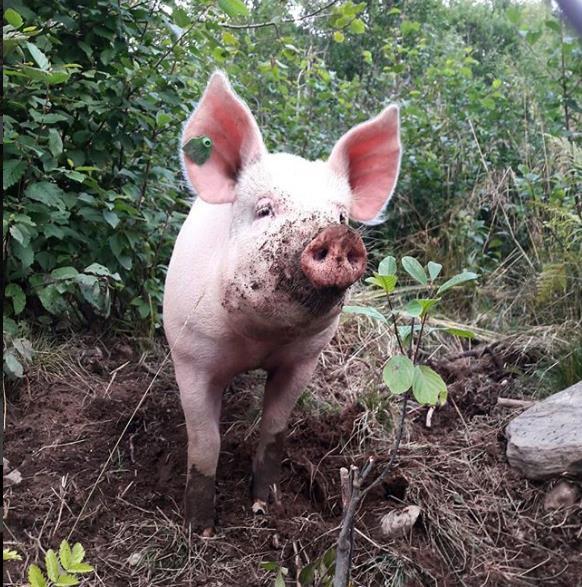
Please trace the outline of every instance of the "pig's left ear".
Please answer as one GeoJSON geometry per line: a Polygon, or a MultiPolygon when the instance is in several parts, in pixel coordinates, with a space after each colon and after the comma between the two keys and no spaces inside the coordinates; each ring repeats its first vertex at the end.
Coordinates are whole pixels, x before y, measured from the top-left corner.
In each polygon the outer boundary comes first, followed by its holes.
{"type": "Polygon", "coordinates": [[[397,106],[391,105],[376,117],[351,129],[337,142],[329,158],[329,163],[334,171],[347,177],[353,194],[350,217],[358,222],[370,222],[381,212],[393,193],[399,172],[401,155],[401,148],[399,134],[399,111],[397,106]]]}

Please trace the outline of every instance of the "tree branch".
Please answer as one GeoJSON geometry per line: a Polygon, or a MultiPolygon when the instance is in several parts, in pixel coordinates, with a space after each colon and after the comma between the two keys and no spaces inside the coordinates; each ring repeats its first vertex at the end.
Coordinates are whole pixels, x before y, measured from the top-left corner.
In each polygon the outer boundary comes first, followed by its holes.
{"type": "Polygon", "coordinates": [[[218,23],[220,27],[237,30],[254,29],[264,28],[270,26],[277,28],[277,26],[282,24],[299,22],[315,16],[336,4],[340,0],[332,0],[331,2],[310,13],[297,18],[290,18],[281,20],[277,22],[275,21],[269,21],[260,23],[240,24],[242,25],[233,24],[218,23]]]}

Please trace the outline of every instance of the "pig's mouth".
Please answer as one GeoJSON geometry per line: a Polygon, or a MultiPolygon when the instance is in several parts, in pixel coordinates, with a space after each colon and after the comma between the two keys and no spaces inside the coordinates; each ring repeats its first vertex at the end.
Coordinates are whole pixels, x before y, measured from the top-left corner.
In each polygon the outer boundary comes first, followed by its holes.
{"type": "Polygon", "coordinates": [[[347,289],[333,286],[329,287],[317,288],[310,282],[304,274],[301,268],[299,258],[291,268],[288,263],[284,271],[277,271],[278,275],[276,290],[277,290],[289,296],[291,300],[297,303],[309,313],[314,316],[320,316],[329,314],[335,310],[340,311],[347,289]]]}

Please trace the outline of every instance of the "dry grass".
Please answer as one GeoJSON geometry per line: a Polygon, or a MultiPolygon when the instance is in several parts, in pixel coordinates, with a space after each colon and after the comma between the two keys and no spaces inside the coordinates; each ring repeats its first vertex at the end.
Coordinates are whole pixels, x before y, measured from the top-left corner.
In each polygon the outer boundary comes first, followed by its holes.
{"type": "MultiPolygon", "coordinates": [[[[76,519],[86,538],[94,527],[94,539],[85,540],[89,560],[98,570],[87,585],[271,585],[275,576],[259,568],[262,561],[271,560],[289,568],[291,578],[298,567],[310,563],[335,542],[339,517],[336,461],[362,463],[371,451],[385,458],[392,443],[392,425],[399,407],[388,399],[378,380],[385,359],[395,351],[396,340],[363,317],[345,317],[337,337],[324,354],[309,393],[304,395],[292,422],[292,434],[300,434],[306,424],[319,422],[322,429],[356,403],[364,407],[351,416],[351,430],[310,465],[309,482],[325,496],[326,504],[301,507],[285,520],[285,532],[272,520],[257,520],[241,505],[236,524],[225,525],[215,540],[203,541],[189,535],[181,523],[181,507],[172,496],[165,507],[144,501],[136,491],[140,472],[127,476],[133,465],[133,430],[125,426],[125,438],[109,438],[108,447],[118,443],[100,482],[87,485],[78,474],[84,464],[71,462],[69,473],[60,475],[47,464],[33,471],[35,483],[43,481],[48,489],[34,503],[22,504],[17,486],[4,492],[7,543],[24,554],[24,563],[9,566],[4,585],[20,585],[21,568],[42,558],[44,550],[67,535],[76,519]],[[108,516],[112,501],[105,489],[121,477],[129,479],[118,487],[113,499],[124,515],[108,516]],[[96,485],[96,496],[84,509],[80,508],[96,485]],[[13,515],[22,521],[13,527],[13,515]],[[23,509],[33,512],[32,520],[23,509]]],[[[575,541],[580,541],[581,508],[548,515],[542,508],[545,485],[533,485],[513,474],[505,465],[500,435],[510,414],[495,411],[473,416],[467,409],[473,399],[465,397],[468,389],[493,389],[480,384],[488,377],[482,373],[479,379],[455,383],[451,412],[431,430],[423,428],[425,410],[411,404],[398,473],[405,480],[406,496],[372,497],[360,514],[353,573],[353,585],[404,585],[429,584],[496,585],[566,584],[563,577],[573,577],[575,541]],[[421,521],[408,537],[398,539],[384,539],[379,530],[379,519],[392,508],[415,503],[422,508],[421,521]]],[[[139,391],[133,399],[135,403],[155,378],[150,394],[176,393],[171,366],[162,363],[167,351],[162,344],[142,353],[119,341],[113,345],[81,337],[57,346],[48,339],[37,340],[37,361],[19,393],[34,411],[32,387],[61,388],[83,396],[82,406],[97,398],[113,397],[130,383],[139,391]]],[[[569,324],[558,328],[541,327],[507,337],[482,327],[479,334],[506,364],[523,364],[537,354],[552,352],[566,342],[569,324]]],[[[236,394],[249,394],[253,398],[244,410],[227,417],[225,435],[251,442],[257,426],[262,374],[251,373],[235,382],[236,394]]],[[[56,430],[54,442],[29,448],[36,454],[65,454],[76,442],[90,450],[92,433],[87,427],[82,435],[69,437],[66,430],[56,430]]],[[[429,345],[427,357],[457,356],[464,349],[456,339],[436,334],[429,345]]],[[[235,491],[228,499],[245,501],[246,484],[233,480],[235,491]]],[[[370,303],[368,293],[355,298],[354,303],[370,303]]],[[[304,465],[290,457],[292,471],[304,465]]],[[[509,385],[507,393],[517,393],[509,385]]]]}

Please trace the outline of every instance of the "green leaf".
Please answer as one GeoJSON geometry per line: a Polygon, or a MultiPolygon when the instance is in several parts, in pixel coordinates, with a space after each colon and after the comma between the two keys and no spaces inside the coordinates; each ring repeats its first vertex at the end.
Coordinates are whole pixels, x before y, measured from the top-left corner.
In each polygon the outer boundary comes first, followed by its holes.
{"type": "Polygon", "coordinates": [[[24,361],[28,363],[32,360],[34,352],[31,342],[27,339],[23,337],[13,339],[13,345],[16,350],[20,356],[24,361]]]}
{"type": "Polygon", "coordinates": [[[420,22],[414,21],[408,21],[406,20],[401,22],[400,29],[403,35],[407,36],[420,31],[421,26],[420,22]]]}
{"type": "Polygon", "coordinates": [[[29,244],[30,240],[29,234],[27,230],[24,226],[20,225],[12,225],[9,230],[10,235],[21,245],[25,247],[29,244]]]}
{"type": "Polygon", "coordinates": [[[372,64],[373,62],[373,57],[371,52],[367,50],[363,50],[362,52],[362,56],[366,64],[372,64]]]}
{"type": "Polygon", "coordinates": [[[381,287],[387,293],[391,293],[394,291],[398,278],[396,275],[383,275],[375,274],[374,276],[366,279],[365,282],[381,287]]]}
{"type": "Polygon", "coordinates": [[[383,370],[383,380],[390,390],[392,394],[396,395],[401,394],[409,390],[413,382],[414,370],[414,365],[410,358],[403,355],[395,355],[389,359],[383,370]]]}
{"type": "Polygon", "coordinates": [[[63,190],[56,185],[45,181],[30,184],[25,190],[25,194],[28,198],[45,204],[52,207],[62,209],[64,208],[64,203],[63,198],[64,194],[63,190]]]}
{"type": "Polygon", "coordinates": [[[3,161],[3,189],[6,190],[7,189],[19,181],[24,174],[27,166],[25,162],[14,159],[11,160],[3,161]]]}
{"type": "Polygon", "coordinates": [[[298,582],[302,587],[306,587],[313,583],[315,578],[316,564],[314,563],[310,563],[302,568],[298,578],[298,582]]]}
{"type": "Polygon", "coordinates": [[[414,318],[420,317],[422,313],[422,307],[417,300],[411,300],[405,305],[404,310],[405,313],[414,318]]]}
{"type": "Polygon", "coordinates": [[[280,566],[279,564],[273,561],[262,561],[264,562],[260,562],[259,567],[267,571],[272,572],[276,572],[279,570],[280,566]]]}
{"type": "Polygon", "coordinates": [[[190,19],[186,11],[182,8],[175,8],[172,13],[172,17],[175,24],[182,28],[187,28],[190,24],[190,19]]]}
{"type": "Polygon", "coordinates": [[[373,319],[380,322],[386,323],[387,321],[385,317],[375,308],[367,306],[368,307],[356,306],[345,306],[341,309],[344,313],[353,314],[357,314],[364,315],[373,319]]]}
{"type": "Polygon", "coordinates": [[[437,263],[430,261],[429,260],[427,267],[431,282],[432,281],[433,281],[437,278],[440,273],[442,269],[442,264],[437,263]]]}
{"type": "Polygon", "coordinates": [[[387,256],[379,263],[378,270],[378,275],[395,275],[397,270],[396,259],[392,256],[387,256]]]}
{"type": "Polygon", "coordinates": [[[68,81],[71,75],[68,71],[62,70],[52,71],[48,74],[47,80],[50,85],[57,85],[68,81]]]}
{"type": "Polygon", "coordinates": [[[242,0],[219,0],[218,4],[221,10],[228,16],[232,18],[239,16],[249,16],[249,11],[248,9],[242,0]]]}
{"type": "Polygon", "coordinates": [[[12,8],[8,8],[4,13],[4,18],[8,24],[12,26],[17,29],[23,25],[23,20],[19,13],[12,8]]]}
{"type": "Polygon", "coordinates": [[[120,277],[118,273],[111,273],[108,268],[98,263],[93,263],[84,269],[85,272],[95,275],[102,276],[110,277],[116,281],[120,281],[120,277]]]}
{"type": "Polygon", "coordinates": [[[118,225],[120,221],[119,217],[118,216],[115,212],[108,210],[103,211],[103,216],[106,221],[111,227],[115,229],[118,225]]]}
{"type": "Polygon", "coordinates": [[[323,554],[322,558],[322,562],[326,569],[331,569],[335,565],[336,557],[336,551],[335,547],[331,547],[323,554]]]}
{"type": "Polygon", "coordinates": [[[421,264],[414,258],[409,256],[402,257],[401,263],[406,272],[416,281],[424,285],[428,285],[428,279],[425,271],[421,264]]]}
{"type": "Polygon", "coordinates": [[[437,304],[440,300],[440,298],[423,298],[419,299],[412,300],[408,302],[404,309],[406,313],[413,317],[422,317],[429,313],[430,309],[437,304]]]}
{"type": "Polygon", "coordinates": [[[414,369],[414,375],[412,384],[413,394],[417,402],[422,405],[436,405],[437,403],[444,404],[447,397],[447,388],[443,379],[434,370],[429,367],[424,365],[420,366],[417,365],[414,369]]]}
{"type": "Polygon", "coordinates": [[[3,561],[22,560],[21,556],[17,551],[9,549],[3,549],[3,561]]]}
{"type": "Polygon", "coordinates": [[[73,573],[86,573],[93,572],[94,568],[90,565],[87,563],[79,562],[77,563],[73,562],[71,564],[67,570],[73,573]]]}
{"type": "MultiPolygon", "coordinates": [[[[406,345],[410,336],[411,336],[412,329],[411,325],[402,325],[398,327],[398,333],[403,344],[406,345]]],[[[419,331],[422,325],[419,324],[414,324],[414,331],[415,333],[419,331]]]]}
{"type": "Polygon", "coordinates": [[[478,278],[478,274],[471,272],[464,272],[459,274],[458,274],[451,278],[439,287],[437,291],[437,296],[452,288],[466,282],[475,280],[478,278]]]}
{"type": "Polygon", "coordinates": [[[50,313],[54,315],[59,315],[64,310],[65,304],[64,300],[62,296],[55,285],[51,284],[37,291],[37,294],[44,308],[50,313]]]}
{"type": "Polygon", "coordinates": [[[281,569],[280,569],[277,575],[274,583],[274,587],[285,587],[285,582],[283,574],[281,569]]]}
{"type": "Polygon", "coordinates": [[[21,313],[25,307],[26,303],[26,296],[19,284],[11,283],[6,286],[5,292],[5,296],[12,299],[12,302],[14,310],[14,314],[17,315],[21,313]]]}
{"type": "Polygon", "coordinates": [[[366,26],[364,22],[359,19],[355,19],[350,23],[349,27],[349,31],[354,34],[359,35],[363,34],[366,30],[366,26]]]}
{"type": "Polygon", "coordinates": [[[11,247],[12,251],[15,257],[19,259],[23,268],[25,269],[31,266],[34,261],[34,252],[30,244],[24,246],[18,242],[12,242],[11,247]]]}
{"type": "Polygon", "coordinates": [[[54,157],[58,157],[63,151],[63,145],[61,137],[59,132],[54,128],[49,129],[49,134],[48,143],[50,152],[52,153],[54,157]]]}
{"type": "Polygon", "coordinates": [[[79,183],[83,183],[87,177],[88,176],[76,170],[64,170],[63,173],[66,177],[70,179],[79,183]]]}
{"type": "Polygon", "coordinates": [[[72,555],[71,548],[67,540],[63,540],[60,545],[59,550],[59,554],[60,562],[62,566],[65,570],[69,570],[69,568],[72,562],[72,555]]]}
{"type": "Polygon", "coordinates": [[[60,569],[56,554],[55,554],[54,550],[50,549],[46,552],[45,561],[46,569],[48,577],[52,582],[56,582],[59,579],[60,569]]]}
{"type": "Polygon", "coordinates": [[[156,115],[156,123],[157,127],[162,127],[169,123],[172,119],[171,115],[165,112],[161,111],[159,111],[156,115]]]}
{"type": "Polygon", "coordinates": [[[3,333],[15,336],[18,334],[18,327],[15,321],[11,318],[5,315],[3,318],[3,333]]]}
{"type": "Polygon", "coordinates": [[[4,367],[4,371],[8,372],[12,377],[17,378],[22,378],[24,373],[24,369],[22,363],[18,359],[13,352],[9,351],[4,353],[3,358],[4,367]]]}
{"type": "Polygon", "coordinates": [[[335,31],[333,34],[333,40],[337,43],[343,43],[345,39],[345,35],[340,31],[335,31]]]}
{"type": "Polygon", "coordinates": [[[40,569],[36,564],[31,564],[28,570],[28,581],[31,587],[46,587],[47,583],[46,579],[44,575],[40,569]]]}
{"type": "Polygon", "coordinates": [[[67,574],[63,574],[58,577],[57,581],[55,581],[55,587],[66,587],[78,585],[80,581],[77,577],[67,574]]]}
{"type": "Polygon", "coordinates": [[[521,19],[521,7],[514,5],[510,5],[506,11],[506,15],[509,21],[513,24],[518,24],[521,19]]]}
{"type": "Polygon", "coordinates": [[[560,24],[557,20],[546,20],[545,22],[545,26],[555,32],[560,33],[561,29],[560,24]]]}
{"type": "Polygon", "coordinates": [[[222,34],[222,38],[224,43],[231,46],[238,46],[239,42],[236,36],[229,31],[224,31],[222,34]]]}
{"type": "Polygon", "coordinates": [[[85,555],[85,550],[81,543],[76,542],[72,548],[71,559],[72,563],[77,564],[81,563],[84,559],[85,555]]]}
{"type": "Polygon", "coordinates": [[[45,54],[37,47],[33,43],[27,42],[26,45],[31,55],[41,70],[46,71],[49,69],[50,65],[49,61],[45,54]]]}
{"type": "Polygon", "coordinates": [[[451,327],[444,329],[447,333],[461,338],[465,338],[472,339],[476,337],[475,333],[469,330],[465,329],[451,327]]]}
{"type": "Polygon", "coordinates": [[[51,277],[56,280],[62,280],[73,279],[78,275],[78,271],[73,267],[69,266],[57,268],[51,272],[51,277]]]}

